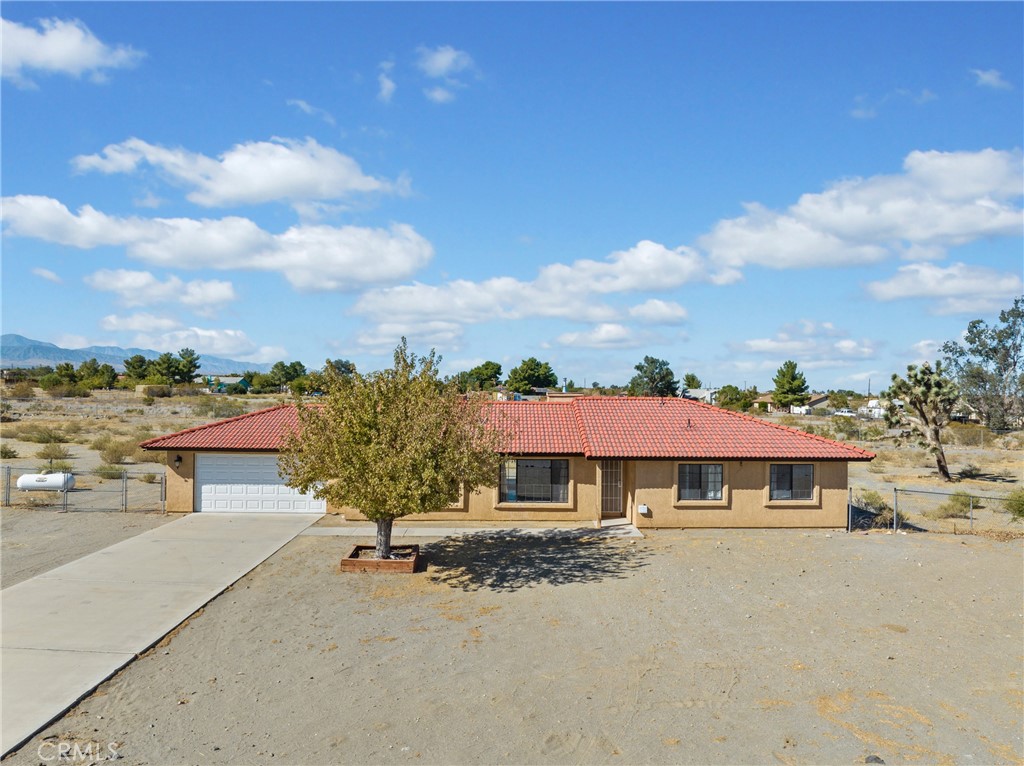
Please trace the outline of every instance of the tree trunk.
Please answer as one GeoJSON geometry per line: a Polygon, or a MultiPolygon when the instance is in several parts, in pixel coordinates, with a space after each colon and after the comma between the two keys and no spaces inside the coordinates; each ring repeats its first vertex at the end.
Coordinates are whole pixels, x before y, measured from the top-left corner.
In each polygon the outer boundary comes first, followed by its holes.
{"type": "Polygon", "coordinates": [[[944,481],[951,482],[952,478],[950,474],[942,445],[939,429],[933,427],[930,440],[935,455],[938,472],[944,481]]]}
{"type": "Polygon", "coordinates": [[[391,517],[376,520],[377,529],[376,532],[376,541],[375,558],[380,559],[391,559],[391,542],[392,528],[394,519],[391,517]]]}

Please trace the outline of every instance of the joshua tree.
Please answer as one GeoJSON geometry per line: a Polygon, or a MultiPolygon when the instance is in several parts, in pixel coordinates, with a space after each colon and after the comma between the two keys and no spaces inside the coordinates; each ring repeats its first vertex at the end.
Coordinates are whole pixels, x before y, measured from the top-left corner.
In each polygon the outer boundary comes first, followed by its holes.
{"type": "Polygon", "coordinates": [[[952,481],[941,440],[942,429],[950,422],[950,416],[960,397],[956,384],[945,376],[941,362],[936,362],[934,368],[926,362],[920,366],[908,365],[906,380],[894,373],[891,387],[880,395],[886,400],[886,420],[890,427],[899,428],[909,427],[921,445],[934,455],[939,474],[946,481],[952,481]],[[902,402],[902,409],[897,403],[902,402]]]}

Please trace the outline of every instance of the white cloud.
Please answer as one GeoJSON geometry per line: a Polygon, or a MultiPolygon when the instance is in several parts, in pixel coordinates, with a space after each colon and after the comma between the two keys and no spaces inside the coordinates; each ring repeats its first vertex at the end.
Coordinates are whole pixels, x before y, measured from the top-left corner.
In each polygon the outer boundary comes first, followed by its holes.
{"type": "Polygon", "coordinates": [[[444,45],[433,48],[420,46],[416,49],[417,55],[417,67],[427,76],[433,78],[450,78],[455,75],[473,68],[474,64],[472,57],[464,51],[458,50],[449,45],[444,45]]]}
{"type": "Polygon", "coordinates": [[[431,88],[427,88],[423,90],[425,97],[434,103],[441,104],[448,103],[454,100],[455,96],[452,91],[441,86],[436,86],[431,88]]]}
{"type": "Polygon", "coordinates": [[[930,339],[924,339],[912,345],[912,349],[914,356],[913,363],[920,364],[926,361],[934,361],[937,357],[938,353],[944,342],[930,339]]]}
{"type": "Polygon", "coordinates": [[[432,259],[433,247],[409,225],[395,223],[385,230],[351,226],[297,225],[280,234],[269,233],[247,218],[233,217],[213,219],[114,217],[84,205],[75,215],[55,199],[29,195],[3,197],[4,225],[9,233],[84,249],[105,245],[124,246],[130,257],[152,264],[180,269],[203,268],[272,271],[281,273],[296,289],[312,291],[345,290],[406,279],[432,259]]]}
{"type": "Polygon", "coordinates": [[[897,101],[910,102],[916,105],[923,105],[939,98],[935,93],[926,88],[919,91],[912,91],[902,88],[898,88],[880,97],[872,98],[863,94],[857,96],[854,100],[854,106],[850,111],[850,115],[857,119],[874,119],[878,114],[882,106],[891,101],[897,101]]]}
{"type": "Polygon", "coordinates": [[[360,333],[357,338],[358,345],[370,348],[373,353],[385,353],[393,348],[403,336],[411,343],[445,347],[449,349],[457,350],[463,334],[463,327],[456,322],[440,321],[428,321],[424,322],[381,322],[370,330],[360,333]]]}
{"type": "Polygon", "coordinates": [[[756,203],[746,204],[747,215],[721,221],[697,242],[708,254],[716,270],[711,280],[722,284],[742,278],[742,267],[753,264],[776,269],[858,265],[880,261],[894,255],[936,257],[950,247],[988,236],[1019,235],[1024,217],[1014,201],[1020,197],[1023,181],[1021,152],[988,149],[977,152],[914,151],[904,159],[904,173],[839,181],[821,193],[803,195],[798,202],[780,213],[756,203]]]}
{"type": "Polygon", "coordinates": [[[46,74],[66,74],[77,78],[87,74],[95,82],[105,81],[105,70],[134,66],[145,54],[125,45],[110,46],[97,39],[82,21],[76,19],[66,20],[55,19],[38,19],[39,30],[5,19],[0,19],[0,37],[3,43],[0,49],[2,60],[2,76],[22,88],[32,88],[36,85],[26,74],[27,70],[46,74]]]}
{"type": "Polygon", "coordinates": [[[147,333],[168,331],[180,327],[180,323],[176,320],[165,317],[158,317],[148,313],[141,312],[126,316],[108,315],[100,319],[100,325],[104,330],[113,331],[127,331],[147,333]]]}
{"type": "Polygon", "coordinates": [[[45,280],[58,284],[64,283],[60,276],[51,270],[39,267],[31,269],[31,273],[45,280]]]}
{"type": "Polygon", "coordinates": [[[888,301],[912,298],[929,298],[938,299],[934,311],[939,314],[953,314],[991,311],[997,309],[1015,296],[1024,292],[1024,284],[1019,274],[998,271],[994,269],[957,262],[945,267],[929,263],[908,264],[899,268],[894,276],[887,280],[876,281],[866,284],[867,291],[875,300],[888,301]]]}
{"type": "Polygon", "coordinates": [[[162,282],[149,271],[111,270],[101,270],[85,277],[84,281],[95,290],[117,293],[122,304],[128,307],[149,305],[161,303],[179,303],[189,307],[201,314],[210,315],[223,305],[237,299],[232,282],[220,280],[194,280],[185,282],[174,275],[162,282]]]}
{"type": "Polygon", "coordinates": [[[301,99],[290,99],[286,101],[286,105],[293,106],[297,108],[304,113],[308,115],[320,118],[326,123],[332,126],[336,125],[335,119],[331,113],[324,109],[316,107],[301,99]]]}
{"type": "Polygon", "coordinates": [[[244,331],[232,329],[214,329],[194,327],[188,327],[161,332],[156,330],[157,335],[144,332],[135,336],[133,345],[162,352],[167,351],[175,352],[182,348],[192,348],[202,355],[237,357],[254,361],[260,361],[254,357],[262,356],[263,349],[251,341],[244,331]]]}
{"type": "Polygon", "coordinates": [[[1012,84],[1004,79],[1001,72],[995,69],[982,70],[980,69],[971,69],[970,72],[976,76],[976,86],[1002,90],[1010,90],[1013,88],[1012,84]]]}
{"type": "Polygon", "coordinates": [[[391,61],[384,61],[379,65],[378,82],[378,90],[377,99],[384,103],[390,103],[397,88],[396,83],[390,75],[395,63],[391,61]]]}
{"type": "Polygon", "coordinates": [[[648,323],[658,325],[669,325],[683,323],[687,318],[688,314],[686,309],[677,303],[652,298],[629,309],[630,316],[648,323]]]}
{"type": "Polygon", "coordinates": [[[636,348],[645,343],[647,339],[634,333],[631,329],[616,323],[602,323],[592,328],[582,331],[563,333],[557,337],[557,342],[564,346],[586,348],[615,349],[636,348]]]}
{"type": "Polygon", "coordinates": [[[168,148],[132,138],[106,146],[100,153],[75,157],[71,162],[76,170],[108,173],[133,173],[143,162],[156,168],[172,181],[193,189],[186,197],[192,202],[207,208],[262,203],[280,200],[294,201],[335,199],[358,193],[403,193],[403,188],[390,181],[365,175],[356,161],[332,148],[323,146],[311,137],[301,141],[281,138],[238,144],[215,158],[178,148],[168,148]]]}
{"type": "Polygon", "coordinates": [[[793,359],[810,368],[834,366],[854,360],[873,358],[877,352],[877,344],[869,339],[856,340],[846,337],[846,333],[829,322],[820,323],[807,320],[801,320],[794,324],[783,327],[772,337],[751,339],[730,345],[734,351],[767,356],[780,360],[793,359]]]}
{"type": "Polygon", "coordinates": [[[416,65],[426,77],[440,81],[442,83],[422,89],[424,94],[430,101],[440,104],[447,103],[455,99],[455,91],[466,87],[465,81],[457,76],[475,71],[475,64],[471,56],[464,51],[458,50],[447,44],[433,48],[421,46],[416,49],[417,57],[416,65]]]}
{"type": "MultiPolygon", "coordinates": [[[[569,264],[552,264],[542,267],[534,281],[524,281],[509,277],[497,277],[479,282],[456,280],[439,287],[417,283],[368,291],[362,295],[353,308],[353,313],[378,322],[406,321],[410,323],[435,320],[463,323],[478,323],[495,319],[562,318],[598,323],[613,321],[621,312],[595,299],[599,295],[669,289],[704,278],[704,268],[700,256],[688,248],[671,249],[654,242],[642,241],[629,250],[614,252],[602,261],[582,259],[569,264]]],[[[669,303],[661,307],[662,312],[675,313],[669,303]]],[[[647,305],[646,312],[655,310],[647,305]]]]}

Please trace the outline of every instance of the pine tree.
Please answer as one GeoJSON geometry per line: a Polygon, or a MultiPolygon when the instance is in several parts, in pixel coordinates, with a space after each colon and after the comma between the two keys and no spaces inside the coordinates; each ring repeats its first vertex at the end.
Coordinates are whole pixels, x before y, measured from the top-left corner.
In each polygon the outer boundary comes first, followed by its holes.
{"type": "Polygon", "coordinates": [[[796,361],[788,360],[778,369],[773,381],[775,387],[772,396],[773,403],[779,408],[788,411],[792,406],[804,406],[810,400],[809,388],[803,373],[798,370],[796,361]]]}

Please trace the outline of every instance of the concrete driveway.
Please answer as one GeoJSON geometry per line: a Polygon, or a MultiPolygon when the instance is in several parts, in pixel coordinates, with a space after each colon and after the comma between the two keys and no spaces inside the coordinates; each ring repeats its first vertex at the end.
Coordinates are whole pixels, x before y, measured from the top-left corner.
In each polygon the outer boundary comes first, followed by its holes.
{"type": "Polygon", "coordinates": [[[67,710],[221,592],[257,566],[322,516],[315,514],[230,514],[192,514],[0,591],[0,661],[3,670],[1,752],[6,755],[67,710]]]}

